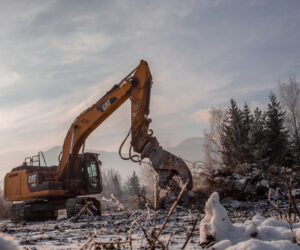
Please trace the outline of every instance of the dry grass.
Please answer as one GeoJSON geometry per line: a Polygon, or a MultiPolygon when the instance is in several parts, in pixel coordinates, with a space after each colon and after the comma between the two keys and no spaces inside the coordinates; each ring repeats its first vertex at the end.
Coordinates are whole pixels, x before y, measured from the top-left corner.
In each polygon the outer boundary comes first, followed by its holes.
{"type": "MultiPolygon", "coordinates": [[[[170,209],[160,228],[156,228],[156,222],[155,220],[157,211],[151,213],[149,207],[145,212],[138,216],[135,216],[132,212],[128,211],[125,207],[115,196],[111,195],[111,199],[106,199],[106,201],[111,203],[115,206],[119,208],[120,211],[125,211],[131,221],[131,225],[129,230],[127,231],[126,238],[122,240],[122,239],[111,240],[105,242],[98,239],[96,241],[96,237],[100,234],[96,229],[94,233],[80,249],[133,249],[132,242],[132,234],[134,225],[136,225],[141,229],[142,235],[140,245],[140,249],[154,249],[158,248],[167,250],[170,243],[175,233],[171,231],[167,241],[165,242],[159,238],[164,231],[167,223],[178,203],[183,194],[186,190],[188,183],[186,183],[182,188],[180,193],[170,209]],[[147,218],[143,224],[141,221],[142,218],[147,218]],[[146,225],[152,225],[150,229],[146,225]]],[[[185,248],[192,235],[195,228],[197,222],[195,222],[191,230],[187,235],[187,237],[184,243],[183,248],[185,248]]]]}

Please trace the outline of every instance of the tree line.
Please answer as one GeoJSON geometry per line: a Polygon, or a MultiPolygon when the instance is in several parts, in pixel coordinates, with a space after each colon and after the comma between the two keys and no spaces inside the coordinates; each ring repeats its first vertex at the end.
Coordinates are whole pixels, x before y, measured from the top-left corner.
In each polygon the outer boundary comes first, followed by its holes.
{"type": "Polygon", "coordinates": [[[141,187],[139,178],[136,173],[137,172],[133,171],[132,175],[126,180],[124,184],[121,183],[124,181],[122,181],[120,173],[116,170],[112,169],[110,169],[102,171],[102,180],[103,190],[101,194],[101,195],[107,197],[105,198],[110,198],[112,194],[118,198],[124,195],[133,196],[137,196],[141,192],[143,187],[141,187]]]}
{"type": "Polygon", "coordinates": [[[226,109],[219,108],[211,110],[210,130],[205,136],[206,141],[205,146],[205,161],[211,173],[222,172],[228,175],[234,173],[251,174],[254,169],[259,169],[265,172],[280,174],[280,167],[285,167],[294,171],[299,171],[300,167],[300,139],[299,132],[300,110],[300,91],[299,86],[295,78],[289,78],[287,82],[279,84],[280,101],[272,91],[269,96],[269,102],[265,110],[256,107],[252,112],[246,103],[241,107],[238,106],[235,100],[231,99],[229,107],[226,109]]]}

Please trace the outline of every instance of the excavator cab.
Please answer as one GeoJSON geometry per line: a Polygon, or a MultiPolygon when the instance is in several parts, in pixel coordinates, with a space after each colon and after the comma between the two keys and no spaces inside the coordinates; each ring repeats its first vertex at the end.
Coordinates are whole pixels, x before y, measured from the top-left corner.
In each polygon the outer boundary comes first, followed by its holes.
{"type": "Polygon", "coordinates": [[[99,193],[102,191],[102,181],[100,169],[101,163],[102,162],[98,160],[98,154],[92,153],[84,153],[83,158],[82,167],[83,165],[84,178],[81,179],[86,181],[85,182],[86,188],[88,194],[92,194],[99,193]]]}
{"type": "Polygon", "coordinates": [[[102,181],[100,168],[101,164],[101,161],[99,161],[98,156],[100,154],[87,152],[82,154],[78,154],[75,156],[70,155],[70,166],[67,171],[68,172],[65,185],[71,194],[76,195],[81,195],[96,194],[101,193],[102,189],[102,181]]]}

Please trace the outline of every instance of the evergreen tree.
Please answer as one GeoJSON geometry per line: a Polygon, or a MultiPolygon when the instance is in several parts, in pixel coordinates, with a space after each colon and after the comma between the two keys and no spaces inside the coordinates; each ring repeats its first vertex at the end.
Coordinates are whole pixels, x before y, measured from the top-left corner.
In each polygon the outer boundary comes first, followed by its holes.
{"type": "Polygon", "coordinates": [[[267,151],[268,160],[270,165],[285,165],[287,162],[287,157],[289,153],[288,138],[288,134],[284,126],[285,112],[282,111],[280,103],[272,92],[269,97],[270,101],[268,105],[268,109],[266,115],[266,132],[265,130],[266,135],[267,151]]]}
{"type": "Polygon", "coordinates": [[[266,141],[265,122],[266,114],[262,112],[258,107],[254,111],[253,119],[251,123],[249,134],[249,141],[252,158],[252,165],[255,165],[260,168],[265,166],[266,164],[266,159],[267,145],[266,141]]]}
{"type": "Polygon", "coordinates": [[[128,179],[127,186],[127,187],[129,194],[134,195],[138,195],[140,193],[141,189],[138,176],[137,176],[135,171],[134,170],[132,176],[128,179]]]}
{"type": "Polygon", "coordinates": [[[244,136],[243,127],[243,122],[242,111],[238,107],[235,101],[232,98],[230,101],[230,106],[227,112],[227,117],[224,121],[222,130],[221,141],[222,149],[221,153],[223,162],[225,166],[236,169],[241,163],[244,163],[243,151],[242,146],[245,140],[244,136]]]}
{"type": "Polygon", "coordinates": [[[122,192],[119,179],[117,174],[115,174],[112,181],[112,188],[113,193],[116,197],[120,197],[122,194],[122,192]]]}
{"type": "Polygon", "coordinates": [[[249,135],[250,131],[253,121],[253,116],[247,104],[245,102],[241,116],[242,121],[242,125],[241,127],[242,131],[241,131],[242,155],[242,161],[251,164],[253,160],[252,157],[251,150],[251,146],[249,140],[249,135]]]}
{"type": "Polygon", "coordinates": [[[253,121],[253,115],[252,115],[250,110],[247,104],[245,102],[242,113],[241,117],[242,115],[242,119],[243,129],[246,136],[250,130],[251,124],[253,121]]]}

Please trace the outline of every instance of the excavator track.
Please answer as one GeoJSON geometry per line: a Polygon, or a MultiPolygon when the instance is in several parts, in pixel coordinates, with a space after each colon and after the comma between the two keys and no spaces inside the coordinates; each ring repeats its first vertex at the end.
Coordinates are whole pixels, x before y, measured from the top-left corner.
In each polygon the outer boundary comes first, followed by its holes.
{"type": "Polygon", "coordinates": [[[70,218],[78,214],[83,207],[83,205],[78,202],[77,199],[78,198],[71,198],[70,200],[69,198],[66,204],[67,217],[70,218]]]}
{"type": "Polygon", "coordinates": [[[17,203],[13,204],[10,210],[10,218],[13,223],[19,223],[27,221],[36,221],[53,220],[57,219],[58,213],[59,212],[46,202],[42,201],[40,202],[27,202],[17,203]]]}
{"type": "Polygon", "coordinates": [[[16,203],[11,206],[10,212],[10,216],[11,222],[15,223],[19,223],[25,221],[24,218],[25,207],[25,203],[23,202],[21,203],[16,203]]]}
{"type": "Polygon", "coordinates": [[[75,197],[77,198],[72,198],[68,199],[66,205],[67,217],[70,218],[76,216],[82,209],[87,203],[89,205],[87,206],[90,212],[92,212],[94,216],[101,216],[101,205],[100,201],[93,197],[75,197]]]}

